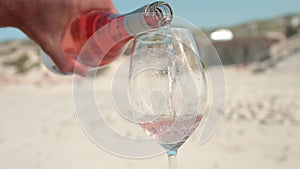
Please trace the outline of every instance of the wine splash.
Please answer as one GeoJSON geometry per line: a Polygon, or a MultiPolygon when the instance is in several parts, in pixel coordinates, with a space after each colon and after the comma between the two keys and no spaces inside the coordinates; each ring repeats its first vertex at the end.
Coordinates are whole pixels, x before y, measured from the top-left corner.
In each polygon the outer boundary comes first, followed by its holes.
{"type": "Polygon", "coordinates": [[[157,118],[152,121],[140,123],[139,124],[145,131],[145,132],[160,144],[166,149],[169,150],[175,148],[179,148],[189,137],[197,127],[202,119],[202,115],[188,114],[182,116],[178,116],[176,119],[172,118],[171,119],[168,115],[164,116],[161,116],[157,118]]]}

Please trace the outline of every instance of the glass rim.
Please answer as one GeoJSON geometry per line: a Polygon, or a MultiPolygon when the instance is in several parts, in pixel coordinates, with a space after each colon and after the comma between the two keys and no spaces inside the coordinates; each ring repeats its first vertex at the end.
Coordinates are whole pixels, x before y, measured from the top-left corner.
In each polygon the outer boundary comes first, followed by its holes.
{"type": "Polygon", "coordinates": [[[184,32],[191,33],[192,31],[190,29],[181,27],[174,27],[168,26],[170,27],[163,27],[157,28],[142,32],[136,35],[135,38],[136,38],[147,35],[152,33],[161,34],[165,34],[161,31],[163,31],[167,28],[169,31],[170,29],[172,33],[173,31],[180,32],[184,32]],[[160,32],[162,33],[159,33],[160,32]]]}
{"type": "MultiPolygon", "coordinates": [[[[164,40],[158,39],[152,40],[146,39],[148,38],[143,39],[143,37],[147,37],[147,36],[152,34],[155,35],[161,35],[165,37],[175,38],[173,36],[174,34],[172,32],[182,32],[186,36],[188,35],[193,37],[192,31],[190,29],[181,27],[170,27],[172,26],[168,27],[169,31],[171,31],[171,34],[169,35],[168,35],[163,31],[167,28],[166,27],[157,28],[146,31],[136,35],[134,38],[134,43],[154,43],[158,44],[161,43],[165,43],[164,40]]],[[[179,38],[178,40],[180,40],[179,38]]]]}

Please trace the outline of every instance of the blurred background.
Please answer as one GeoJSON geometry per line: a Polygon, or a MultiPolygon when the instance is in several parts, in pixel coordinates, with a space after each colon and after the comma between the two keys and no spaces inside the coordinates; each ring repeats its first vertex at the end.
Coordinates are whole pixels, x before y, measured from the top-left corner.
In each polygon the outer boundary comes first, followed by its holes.
{"type": "MultiPolygon", "coordinates": [[[[198,144],[200,130],[193,135],[187,143],[183,145],[178,156],[178,168],[200,169],[237,169],[241,168],[248,169],[252,168],[263,169],[298,169],[300,165],[300,77],[300,2],[296,0],[274,1],[269,0],[263,1],[254,0],[250,1],[242,1],[232,0],[219,2],[215,1],[175,1],[169,0],[176,16],[181,17],[192,23],[204,32],[216,49],[224,66],[226,82],[226,102],[223,119],[213,137],[206,143],[202,145],[198,144]]],[[[40,62],[38,46],[17,29],[11,28],[0,28],[0,126],[0,168],[7,169],[16,169],[23,168],[27,169],[60,168],[68,169],[99,168],[155,168],[164,169],[168,167],[165,155],[149,159],[140,160],[124,159],[103,151],[91,142],[81,129],[74,111],[72,91],[72,76],[57,76],[48,71],[40,62]]],[[[131,0],[127,1],[113,0],[120,13],[126,13],[152,1],[131,0]]],[[[108,70],[112,68],[108,67],[101,71],[103,78],[111,78],[108,70]]]]}

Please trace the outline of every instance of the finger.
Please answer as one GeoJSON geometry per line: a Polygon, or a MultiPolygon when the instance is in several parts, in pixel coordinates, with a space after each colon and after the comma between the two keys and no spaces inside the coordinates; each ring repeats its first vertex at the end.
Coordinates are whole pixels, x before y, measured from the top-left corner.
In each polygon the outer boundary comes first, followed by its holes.
{"type": "Polygon", "coordinates": [[[56,63],[56,64],[58,68],[59,68],[61,72],[68,73],[70,72],[73,73],[83,76],[86,76],[88,74],[87,67],[76,60],[74,58],[70,57],[66,57],[62,58],[56,58],[52,60],[56,63]]]}
{"type": "Polygon", "coordinates": [[[42,59],[45,65],[51,70],[55,69],[54,70],[54,72],[65,74],[74,73],[82,76],[86,76],[88,73],[87,66],[79,62],[75,59],[69,55],[65,55],[60,51],[55,50],[51,50],[48,48],[42,48],[42,59]],[[44,61],[43,59],[44,57],[44,61]]]}

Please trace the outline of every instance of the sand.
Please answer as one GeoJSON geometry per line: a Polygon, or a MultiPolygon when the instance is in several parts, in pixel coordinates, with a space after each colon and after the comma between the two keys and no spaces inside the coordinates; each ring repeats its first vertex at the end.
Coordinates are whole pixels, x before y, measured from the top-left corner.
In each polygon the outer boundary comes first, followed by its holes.
{"type": "MultiPolygon", "coordinates": [[[[235,66],[225,67],[227,90],[227,98],[224,116],[218,128],[212,138],[204,144],[198,144],[199,138],[199,130],[180,148],[178,156],[178,169],[254,169],[298,169],[300,165],[300,78],[299,74],[300,68],[300,53],[294,53],[275,65],[260,73],[253,72],[257,65],[253,64],[242,69],[235,66]]],[[[118,157],[103,150],[92,143],[82,130],[77,120],[74,110],[72,91],[72,77],[47,76],[46,84],[41,80],[32,81],[19,79],[19,83],[0,84],[0,168],[5,169],[103,169],[114,169],[118,168],[129,169],[139,168],[150,169],[168,169],[167,156],[163,155],[148,159],[135,160],[118,157]]],[[[39,75],[39,71],[33,74],[39,75]]]]}

